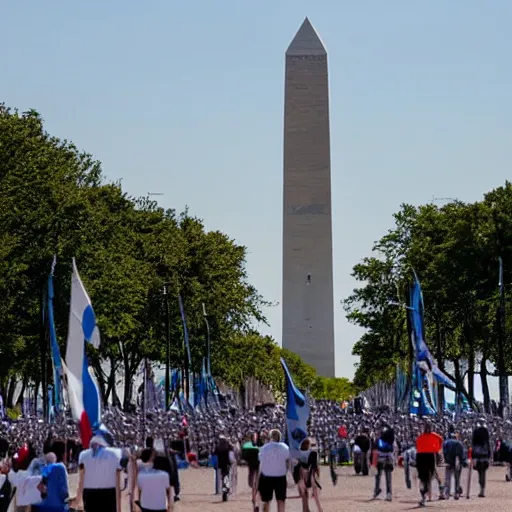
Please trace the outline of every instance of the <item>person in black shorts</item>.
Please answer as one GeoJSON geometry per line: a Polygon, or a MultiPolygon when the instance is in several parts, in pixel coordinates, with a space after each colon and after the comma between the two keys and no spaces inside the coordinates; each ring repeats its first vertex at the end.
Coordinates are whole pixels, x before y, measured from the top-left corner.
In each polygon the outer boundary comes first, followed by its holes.
{"type": "Polygon", "coordinates": [[[287,474],[289,467],[289,463],[290,455],[288,446],[281,442],[281,433],[277,430],[270,431],[270,441],[261,448],[259,453],[260,467],[260,472],[258,488],[263,504],[263,512],[269,512],[270,503],[273,499],[275,495],[279,512],[284,512],[285,506],[287,487],[287,474]]]}

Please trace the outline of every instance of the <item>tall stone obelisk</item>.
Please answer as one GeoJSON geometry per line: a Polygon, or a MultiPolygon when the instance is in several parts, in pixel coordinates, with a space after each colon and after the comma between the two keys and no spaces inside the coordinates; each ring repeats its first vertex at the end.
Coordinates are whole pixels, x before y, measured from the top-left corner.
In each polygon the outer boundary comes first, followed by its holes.
{"type": "Polygon", "coordinates": [[[335,375],[335,356],[333,304],[333,278],[329,110],[327,51],[307,17],[286,51],[284,135],[283,253],[282,346],[296,353],[317,370],[319,375],[330,377],[335,375]]]}

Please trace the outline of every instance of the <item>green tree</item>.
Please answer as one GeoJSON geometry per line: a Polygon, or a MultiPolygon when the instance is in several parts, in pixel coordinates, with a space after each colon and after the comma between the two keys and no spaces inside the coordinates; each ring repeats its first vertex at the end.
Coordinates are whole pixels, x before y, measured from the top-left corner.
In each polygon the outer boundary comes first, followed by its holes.
{"type": "Polygon", "coordinates": [[[338,402],[346,400],[351,400],[356,394],[354,385],[346,378],[333,378],[317,377],[313,385],[312,392],[312,396],[317,399],[324,399],[336,401],[338,402]]]}

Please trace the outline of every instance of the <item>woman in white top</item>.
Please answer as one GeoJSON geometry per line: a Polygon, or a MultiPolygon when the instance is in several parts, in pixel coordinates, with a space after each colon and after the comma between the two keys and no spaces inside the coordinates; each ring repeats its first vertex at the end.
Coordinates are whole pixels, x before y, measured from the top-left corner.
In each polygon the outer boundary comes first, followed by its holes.
{"type": "Polygon", "coordinates": [[[309,489],[312,489],[312,495],[317,507],[318,512],[324,511],[320,502],[319,489],[321,489],[318,479],[320,475],[318,463],[318,455],[316,451],[312,450],[312,443],[310,439],[306,439],[301,443],[297,469],[298,475],[293,475],[298,477],[298,488],[299,494],[302,500],[303,511],[306,512],[310,511],[309,504],[309,489]]]}
{"type": "Polygon", "coordinates": [[[13,469],[10,469],[8,477],[12,486],[16,488],[15,500],[16,508],[16,512],[25,512],[30,505],[36,504],[41,501],[41,496],[37,487],[41,480],[41,476],[33,471],[34,463],[38,461],[33,448],[28,444],[24,444],[13,458],[13,469]]]}
{"type": "Polygon", "coordinates": [[[139,503],[137,503],[143,512],[171,512],[172,508],[172,495],[170,483],[169,468],[169,462],[166,456],[158,455],[154,458],[153,468],[139,472],[137,479],[137,484],[139,491],[139,503]]]}

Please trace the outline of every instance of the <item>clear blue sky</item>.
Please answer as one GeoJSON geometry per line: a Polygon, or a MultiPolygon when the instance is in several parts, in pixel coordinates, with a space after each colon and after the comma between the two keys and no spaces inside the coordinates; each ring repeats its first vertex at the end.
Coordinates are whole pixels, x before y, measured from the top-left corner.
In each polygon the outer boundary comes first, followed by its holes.
{"type": "MultiPolygon", "coordinates": [[[[426,203],[434,196],[476,200],[486,191],[512,177],[509,170],[512,153],[512,67],[510,63],[512,4],[511,0],[385,0],[255,0],[155,0],[144,2],[129,0],[90,0],[84,3],[66,0],[13,0],[0,3],[2,63],[0,100],[22,109],[35,108],[41,112],[51,133],[69,139],[101,160],[108,179],[121,180],[126,191],[134,195],[162,191],[161,205],[181,209],[188,205],[193,213],[203,218],[208,228],[223,230],[249,249],[248,264],[251,280],[268,300],[281,301],[282,152],[284,51],[306,15],[311,19],[329,51],[331,108],[336,341],[336,374],[352,377],[354,360],[349,354],[361,331],[347,324],[340,302],[356,285],[350,276],[352,266],[369,253],[373,242],[392,226],[392,216],[401,202],[426,203]]],[[[281,341],[280,306],[266,311],[271,327],[262,329],[281,341]]]]}

